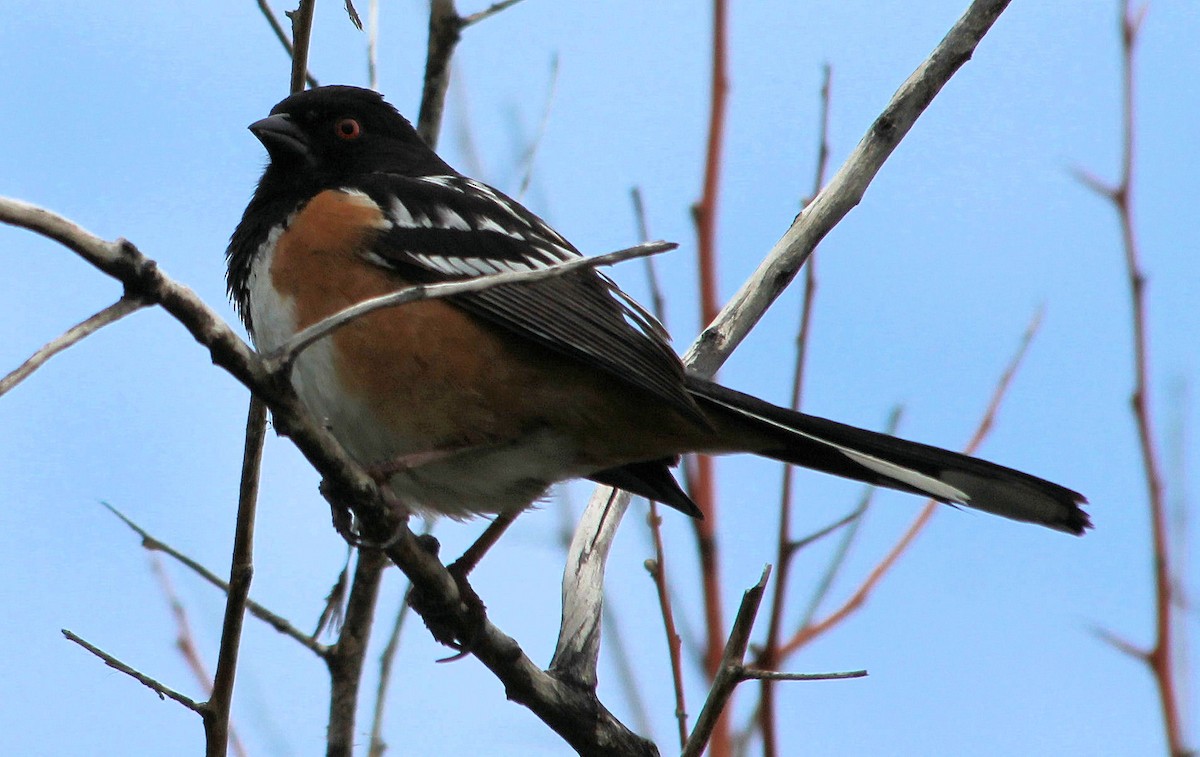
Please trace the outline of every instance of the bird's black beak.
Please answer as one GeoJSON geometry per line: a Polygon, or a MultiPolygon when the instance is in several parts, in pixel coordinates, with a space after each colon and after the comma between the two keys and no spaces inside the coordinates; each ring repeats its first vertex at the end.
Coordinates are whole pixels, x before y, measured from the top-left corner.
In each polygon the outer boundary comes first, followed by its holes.
{"type": "Polygon", "coordinates": [[[287,114],[278,113],[250,124],[248,128],[261,142],[272,156],[287,154],[299,157],[307,157],[311,149],[307,135],[287,114]]]}

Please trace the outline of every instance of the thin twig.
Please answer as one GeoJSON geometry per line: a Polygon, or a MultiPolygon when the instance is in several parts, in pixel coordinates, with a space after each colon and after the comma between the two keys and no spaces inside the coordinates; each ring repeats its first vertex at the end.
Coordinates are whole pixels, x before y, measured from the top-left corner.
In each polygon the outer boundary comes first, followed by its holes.
{"type": "Polygon", "coordinates": [[[418,133],[431,149],[436,149],[445,105],[445,97],[450,81],[450,59],[459,40],[463,25],[453,0],[431,0],[427,54],[422,93],[416,128],[418,133]]]}
{"type": "Polygon", "coordinates": [[[1144,663],[1148,662],[1148,654],[1146,650],[1126,639],[1125,639],[1106,629],[1100,628],[1093,628],[1092,631],[1095,636],[1122,653],[1144,663]]]}
{"type": "MultiPolygon", "coordinates": [[[[780,493],[779,525],[777,531],[777,573],[769,619],[767,638],[758,663],[773,670],[777,665],[774,658],[780,638],[792,560],[798,549],[791,535],[794,466],[784,465],[780,493]]],[[[800,318],[796,339],[796,351],[790,401],[791,409],[800,410],[817,286],[814,255],[806,265],[800,318]]],[[[821,114],[819,121],[816,167],[810,198],[815,197],[824,184],[829,154],[828,133],[831,86],[831,67],[826,63],[820,92],[821,114]]],[[[763,737],[763,757],[774,757],[778,754],[774,687],[766,680],[761,688],[758,721],[763,737]]],[[[830,533],[838,527],[835,523],[824,533],[830,533]]]]}
{"type": "MultiPolygon", "coordinates": [[[[186,567],[201,578],[222,591],[228,594],[229,584],[197,561],[154,536],[113,506],[106,502],[100,502],[103,506],[141,537],[143,548],[164,553],[186,567]]],[[[256,617],[307,648],[322,658],[327,654],[328,648],[318,642],[311,636],[297,628],[285,619],[250,599],[247,603],[247,610],[256,617]]]]}
{"type": "MultiPolygon", "coordinates": [[[[1116,185],[1111,187],[1089,174],[1077,172],[1080,180],[1109,201],[1118,215],[1131,304],[1134,386],[1130,400],[1136,427],[1150,513],[1155,598],[1154,607],[1155,638],[1152,647],[1136,654],[1149,666],[1156,685],[1170,755],[1191,754],[1186,746],[1175,678],[1176,668],[1173,658],[1175,568],[1172,558],[1160,457],[1156,447],[1156,434],[1152,417],[1148,323],[1146,295],[1146,276],[1142,266],[1134,219],[1133,200],[1136,136],[1135,51],[1140,31],[1148,6],[1134,7],[1130,0],[1121,0],[1119,13],[1122,48],[1122,150],[1120,176],[1116,185]]],[[[1121,649],[1132,654],[1132,647],[1117,645],[1121,649]]]]}
{"type": "Polygon", "coordinates": [[[378,74],[378,44],[379,22],[379,0],[369,0],[368,8],[367,39],[368,85],[370,89],[378,90],[379,81],[378,74]]]}
{"type": "Polygon", "coordinates": [[[901,86],[832,179],[794,221],[791,226],[740,290],[693,344],[685,357],[685,364],[700,375],[711,376],[755,325],[769,306],[790,282],[821,239],[856,206],[884,163],[946,83],[968,59],[1010,0],[975,0],[927,58],[901,86]]]}
{"type": "MultiPolygon", "coordinates": [[[[727,30],[728,8],[726,0],[711,0],[712,22],[710,80],[710,97],[701,196],[691,209],[696,230],[701,323],[710,324],[718,313],[716,232],[728,84],[727,59],[727,30]]],[[[711,681],[719,674],[725,625],[718,536],[719,514],[716,501],[713,462],[709,456],[692,454],[688,471],[691,497],[705,514],[704,518],[691,521],[696,540],[704,616],[703,632],[705,673],[711,681]]],[[[713,725],[711,754],[715,757],[729,757],[729,718],[720,714],[713,725]]]]}
{"type": "Polygon", "coordinates": [[[535,133],[524,151],[521,160],[524,166],[521,179],[516,196],[519,201],[523,199],[532,181],[537,153],[545,135],[551,114],[558,82],[559,70],[559,54],[553,53],[551,60],[549,79],[541,116],[535,133]]]}
{"type": "MultiPolygon", "coordinates": [[[[204,712],[207,757],[225,757],[232,732],[229,719],[243,624],[253,572],[253,539],[263,446],[266,432],[266,407],[259,398],[252,396],[248,408],[238,506],[231,560],[230,576],[216,671],[213,678],[212,690],[204,712]]],[[[237,751],[243,751],[234,738],[237,751]]]]}
{"type": "Polygon", "coordinates": [[[122,296],[119,300],[76,325],[38,350],[18,367],[0,380],[0,397],[5,394],[24,380],[43,365],[51,358],[107,325],[111,324],[149,304],[128,296],[122,296]]]}
{"type": "MultiPolygon", "coordinates": [[[[197,647],[186,609],[173,586],[162,562],[157,555],[151,554],[150,561],[152,571],[168,604],[176,629],[175,647],[179,652],[198,685],[206,694],[211,695],[213,678],[197,647]]],[[[207,703],[203,705],[207,712],[208,707],[207,703]]]]}
{"type": "Polygon", "coordinates": [[[351,757],[355,740],[355,719],[365,656],[372,629],[382,575],[389,561],[383,553],[375,549],[359,548],[357,552],[357,562],[346,607],[345,619],[337,641],[325,659],[331,676],[330,709],[327,727],[327,757],[351,757]]]}
{"type": "MultiPolygon", "coordinates": [[[[272,10],[266,0],[256,0],[257,4],[275,35],[284,48],[290,58],[294,56],[293,47],[290,39],[272,10]]],[[[306,81],[310,87],[316,87],[320,84],[311,73],[306,71],[306,81]]]]}
{"type": "MultiPolygon", "coordinates": [[[[387,694],[389,690],[395,657],[398,650],[400,637],[410,610],[409,603],[403,598],[395,616],[389,636],[379,660],[379,673],[372,715],[372,723],[368,753],[369,757],[381,757],[387,751],[387,744],[382,737],[384,716],[386,709],[387,694]]],[[[406,588],[401,594],[402,598],[407,592],[406,588]]]]}
{"type": "Polygon", "coordinates": [[[467,16],[461,19],[461,27],[465,28],[484,20],[513,6],[522,1],[520,0],[502,0],[483,10],[467,16]]]}
{"type": "MultiPolygon", "coordinates": [[[[683,681],[681,637],[676,627],[669,581],[667,577],[665,548],[661,531],[662,522],[656,501],[650,500],[647,521],[655,554],[653,562],[647,560],[647,566],[654,581],[659,602],[667,642],[675,699],[675,715],[678,727],[681,748],[685,745],[688,732],[686,699],[683,681]]],[[[645,259],[647,276],[652,296],[652,313],[659,322],[665,325],[665,302],[655,274],[652,257],[648,255],[645,259]]],[[[640,190],[636,185],[630,190],[639,239],[644,242],[650,239],[645,209],[640,190]]]]}
{"type": "Polygon", "coordinates": [[[298,10],[286,13],[292,22],[292,37],[293,41],[290,92],[294,94],[303,90],[307,79],[307,65],[311,38],[313,14],[315,9],[315,0],[300,0],[298,10]]]}
{"type": "Polygon", "coordinates": [[[458,281],[437,284],[408,286],[391,293],[359,302],[302,330],[265,358],[270,370],[281,374],[289,370],[301,352],[317,341],[353,320],[380,309],[395,307],[417,301],[454,296],[508,284],[534,282],[566,274],[579,269],[610,265],[630,259],[659,253],[675,249],[678,245],[667,242],[651,242],[598,256],[577,258],[540,269],[504,272],[458,281]]]}
{"type": "Polygon", "coordinates": [[[86,641],[67,629],[61,629],[61,633],[69,640],[77,644],[102,660],[110,667],[135,679],[158,694],[161,700],[168,698],[199,714],[203,714],[203,705],[140,672],[111,655],[86,641]]]}
{"type": "Polygon", "coordinates": [[[705,703],[698,717],[694,729],[681,753],[681,757],[698,757],[703,754],[717,725],[724,717],[725,706],[738,683],[744,679],[740,676],[753,625],[771,572],[769,564],[764,569],[758,583],[745,592],[724,648],[720,663],[705,703]]]}
{"type": "Polygon", "coordinates": [[[686,745],[688,733],[686,698],[683,679],[680,636],[676,629],[667,576],[665,551],[661,534],[661,519],[656,502],[651,501],[647,518],[654,544],[655,554],[654,560],[646,560],[646,567],[654,582],[662,616],[669,656],[674,690],[675,712],[681,749],[686,745]]]}
{"type": "Polygon", "coordinates": [[[869,673],[865,670],[823,673],[805,673],[764,670],[743,667],[738,672],[738,676],[743,680],[798,681],[833,680],[839,680],[866,677],[869,673]]]}
{"type": "MultiPolygon", "coordinates": [[[[647,256],[644,260],[648,287],[651,295],[651,311],[660,323],[667,325],[665,301],[656,271],[653,256],[647,256]]],[[[650,241],[646,211],[640,187],[635,186],[630,189],[638,235],[638,239],[643,242],[650,241]]]]}
{"type": "Polygon", "coordinates": [[[363,23],[356,9],[353,4],[352,0],[344,0],[344,7],[347,14],[352,23],[359,31],[363,31],[363,23]]]}

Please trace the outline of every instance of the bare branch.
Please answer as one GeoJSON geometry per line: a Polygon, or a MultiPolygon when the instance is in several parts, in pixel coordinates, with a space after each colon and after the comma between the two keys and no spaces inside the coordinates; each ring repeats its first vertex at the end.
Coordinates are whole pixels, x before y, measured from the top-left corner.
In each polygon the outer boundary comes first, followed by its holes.
{"type": "MultiPolygon", "coordinates": [[[[1136,138],[1135,51],[1141,26],[1148,8],[1145,4],[1135,8],[1130,0],[1121,0],[1119,18],[1122,46],[1122,146],[1120,174],[1116,184],[1108,187],[1089,173],[1077,169],[1076,175],[1084,184],[1106,198],[1112,205],[1118,217],[1130,297],[1133,340],[1133,387],[1130,403],[1136,427],[1150,515],[1155,599],[1154,606],[1155,639],[1152,647],[1140,656],[1149,667],[1156,685],[1169,752],[1173,755],[1192,754],[1185,744],[1183,720],[1181,716],[1174,658],[1176,570],[1172,555],[1163,477],[1152,413],[1148,324],[1145,275],[1134,220],[1133,202],[1136,138]]],[[[1108,642],[1131,654],[1130,647],[1106,635],[1108,642]]]]}
{"type": "Polygon", "coordinates": [[[429,37],[422,97],[416,128],[423,140],[432,148],[436,148],[445,104],[445,97],[450,81],[450,61],[461,34],[462,30],[516,4],[517,0],[507,0],[499,2],[484,10],[465,17],[459,16],[454,0],[430,0],[429,37]]]}
{"type": "Polygon", "coordinates": [[[213,362],[252,390],[270,409],[276,431],[290,439],[330,485],[324,490],[338,493],[338,504],[352,509],[364,540],[388,545],[386,552],[425,597],[437,599],[438,622],[454,629],[459,638],[471,640],[471,652],[505,684],[507,697],[529,708],[577,751],[593,754],[656,755],[654,746],[631,732],[600,703],[594,692],[539,668],[510,637],[463,603],[452,575],[424,547],[395,510],[382,499],[376,482],[351,460],[330,433],[310,419],[287,382],[267,371],[259,357],[189,289],[170,279],[131,243],[102,241],[65,218],[23,202],[0,198],[0,222],[27,228],[63,244],[103,272],[121,281],[135,295],[162,307],[208,350],[213,362]]]}
{"type": "Polygon", "coordinates": [[[312,28],[312,20],[315,7],[315,0],[300,0],[298,10],[286,13],[292,22],[292,37],[293,41],[292,60],[292,68],[290,84],[290,92],[294,94],[303,90],[307,79],[307,65],[312,28]]]}
{"type": "Polygon", "coordinates": [[[520,0],[502,0],[483,10],[467,16],[461,19],[461,27],[465,28],[484,20],[505,10],[522,1],[520,0]]]}
{"type": "Polygon", "coordinates": [[[157,693],[160,699],[171,699],[199,714],[203,715],[205,706],[162,684],[156,680],[140,672],[86,641],[67,629],[61,629],[61,633],[69,640],[77,644],[102,660],[110,667],[133,678],[157,693]]]}
{"type": "Polygon", "coordinates": [[[869,673],[865,670],[860,670],[840,672],[820,673],[803,673],[763,670],[742,667],[738,673],[741,680],[801,681],[826,680],[837,680],[866,677],[869,673]]]}
{"type": "Polygon", "coordinates": [[[299,354],[312,344],[353,320],[375,311],[423,300],[448,297],[479,291],[501,285],[532,282],[563,275],[579,269],[610,265],[634,258],[661,253],[677,248],[677,244],[662,241],[642,244],[603,255],[577,258],[544,268],[524,271],[511,271],[446,283],[408,286],[391,293],[360,302],[314,324],[298,332],[276,350],[266,357],[266,366],[273,372],[284,373],[290,370],[299,354]]]}
{"type": "MultiPolygon", "coordinates": [[[[229,585],[213,572],[192,558],[154,536],[113,506],[106,502],[100,502],[103,506],[124,523],[142,539],[142,547],[148,550],[161,552],[176,560],[207,582],[228,594],[229,585]]],[[[327,654],[328,648],[290,623],[285,619],[252,600],[248,600],[247,609],[251,614],[307,648],[322,658],[327,654]]]]}
{"type": "Polygon", "coordinates": [[[665,551],[661,533],[661,519],[656,502],[651,501],[647,519],[655,548],[655,559],[646,561],[646,566],[654,582],[663,620],[663,625],[667,643],[674,689],[675,709],[681,748],[686,745],[688,732],[686,700],[683,679],[680,636],[676,629],[667,576],[665,551]]]}
{"type": "Polygon", "coordinates": [[[358,13],[353,4],[352,0],[344,0],[344,8],[351,22],[359,31],[363,31],[363,23],[358,13]]]}
{"type": "MultiPolygon", "coordinates": [[[[284,48],[290,59],[294,54],[293,46],[290,39],[267,2],[266,0],[256,0],[257,4],[275,35],[284,48]]],[[[320,84],[311,73],[306,71],[306,81],[310,87],[316,87],[320,84]]]]}
{"type": "Polygon", "coordinates": [[[419,134],[431,149],[436,149],[445,105],[445,97],[450,81],[450,60],[461,35],[462,23],[453,0],[430,0],[429,34],[422,97],[416,127],[419,134]]]}
{"type": "Polygon", "coordinates": [[[745,592],[724,649],[718,670],[713,682],[707,699],[697,719],[696,725],[682,752],[680,757],[698,757],[703,754],[707,744],[737,684],[743,680],[744,660],[754,622],[762,599],[771,570],[769,565],[764,568],[758,583],[745,592]]]}
{"type": "Polygon", "coordinates": [[[802,212],[755,272],[691,347],[685,357],[685,363],[700,375],[711,376],[754,326],[767,308],[790,282],[821,239],[860,201],[867,187],[899,143],[949,79],[971,56],[976,46],[1008,4],[1010,0],[975,0],[930,55],[902,85],[852,153],[827,185],[802,212]]]}
{"type": "Polygon", "coordinates": [[[597,485],[577,525],[569,550],[563,578],[562,614],[559,635],[549,670],[593,691],[597,683],[596,669],[599,652],[604,569],[615,532],[631,498],[628,492],[597,485]]]}
{"type": "Polygon", "coordinates": [[[148,305],[149,304],[128,296],[122,296],[119,300],[74,326],[63,334],[42,347],[17,368],[0,380],[0,397],[5,394],[24,380],[54,356],[70,347],[104,327],[148,305]]]}
{"type": "Polygon", "coordinates": [[[253,572],[253,538],[262,454],[266,428],[266,406],[257,397],[251,396],[248,409],[238,507],[231,559],[230,576],[216,671],[212,680],[212,689],[204,714],[207,754],[211,757],[225,757],[231,732],[230,712],[243,624],[253,572]]]}
{"type": "Polygon", "coordinates": [[[346,608],[346,615],[338,640],[325,659],[331,676],[330,711],[327,727],[327,757],[351,757],[356,736],[355,718],[366,650],[372,630],[379,589],[387,559],[383,553],[374,549],[360,548],[357,552],[357,562],[346,608]]]}

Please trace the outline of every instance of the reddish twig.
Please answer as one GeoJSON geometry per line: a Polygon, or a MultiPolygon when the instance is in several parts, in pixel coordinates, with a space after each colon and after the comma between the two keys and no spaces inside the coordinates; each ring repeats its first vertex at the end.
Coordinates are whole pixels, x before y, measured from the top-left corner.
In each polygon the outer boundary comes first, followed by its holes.
{"type": "Polygon", "coordinates": [[[1111,187],[1093,176],[1078,172],[1080,180],[1112,204],[1118,216],[1130,292],[1133,347],[1134,387],[1130,401],[1137,431],[1151,519],[1155,597],[1155,637],[1151,649],[1141,649],[1126,642],[1115,643],[1116,636],[1106,633],[1104,637],[1118,649],[1143,661],[1150,669],[1156,684],[1170,755],[1190,754],[1185,744],[1179,706],[1173,659],[1173,565],[1167,529],[1167,515],[1160,459],[1155,444],[1155,433],[1151,415],[1147,308],[1145,294],[1146,278],[1142,267],[1133,214],[1133,183],[1135,164],[1135,93],[1134,54],[1140,28],[1147,9],[1145,5],[1135,9],[1128,0],[1122,0],[1120,14],[1122,49],[1122,155],[1119,181],[1111,187]]]}
{"type": "MultiPolygon", "coordinates": [[[[157,555],[151,554],[151,567],[169,604],[177,629],[176,646],[196,680],[210,698],[213,692],[213,681],[197,647],[185,607],[175,591],[163,564],[157,555]]],[[[192,709],[202,716],[206,733],[206,757],[213,757],[217,754],[214,750],[215,746],[221,746],[220,757],[224,757],[230,744],[238,757],[245,757],[246,751],[228,721],[228,712],[224,712],[224,721],[216,719],[210,702],[196,704],[192,709]]]]}
{"type": "MultiPolygon", "coordinates": [[[[710,104],[701,200],[692,207],[698,240],[697,250],[700,281],[701,323],[710,324],[718,314],[716,272],[716,223],[728,84],[727,65],[727,3],[723,0],[712,0],[713,25],[711,47],[710,104]]],[[[694,456],[694,464],[688,468],[690,494],[705,514],[705,519],[693,521],[698,550],[703,589],[705,639],[704,668],[711,681],[719,673],[723,650],[724,628],[719,553],[716,529],[718,521],[712,459],[705,456],[694,456]]],[[[711,740],[711,754],[715,757],[726,757],[730,752],[728,717],[722,715],[715,725],[711,740]]]]}

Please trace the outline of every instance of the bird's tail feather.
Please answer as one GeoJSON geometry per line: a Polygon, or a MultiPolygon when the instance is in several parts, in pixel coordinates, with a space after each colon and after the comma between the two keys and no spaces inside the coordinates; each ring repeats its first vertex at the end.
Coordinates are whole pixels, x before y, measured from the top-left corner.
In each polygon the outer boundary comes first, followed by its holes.
{"type": "Polygon", "coordinates": [[[965,455],[777,407],[756,398],[695,377],[688,377],[688,388],[703,409],[721,425],[730,424],[741,429],[750,451],[797,465],[872,484],[928,496],[943,502],[959,504],[1021,521],[1032,522],[1078,535],[1091,526],[1089,517],[1079,506],[1087,501],[1081,494],[1037,477],[965,455]]]}

